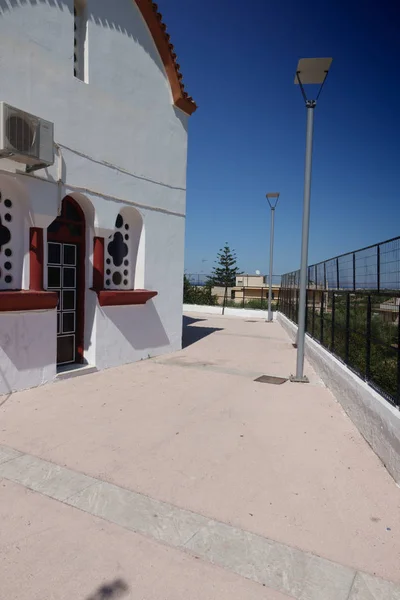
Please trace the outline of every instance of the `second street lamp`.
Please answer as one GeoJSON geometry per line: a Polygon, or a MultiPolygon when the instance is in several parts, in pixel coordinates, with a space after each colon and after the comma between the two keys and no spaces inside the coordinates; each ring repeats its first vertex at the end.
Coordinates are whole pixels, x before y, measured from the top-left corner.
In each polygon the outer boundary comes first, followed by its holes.
{"type": "Polygon", "coordinates": [[[269,273],[269,283],[268,306],[268,317],[267,322],[273,322],[272,301],[272,285],[273,263],[274,234],[274,221],[275,209],[277,205],[279,198],[280,193],[276,192],[271,192],[266,194],[266,197],[271,209],[271,218],[270,241],[270,250],[269,273]]]}

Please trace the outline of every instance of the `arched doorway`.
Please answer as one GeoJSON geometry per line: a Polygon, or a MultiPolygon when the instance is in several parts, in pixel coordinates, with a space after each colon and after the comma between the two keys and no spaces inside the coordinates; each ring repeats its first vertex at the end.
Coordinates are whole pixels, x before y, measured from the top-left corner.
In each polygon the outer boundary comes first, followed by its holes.
{"type": "Polygon", "coordinates": [[[68,196],[63,199],[60,216],[50,224],[47,230],[47,238],[48,260],[47,271],[48,289],[58,291],[59,299],[57,310],[57,364],[62,365],[70,363],[82,363],[84,359],[84,312],[85,290],[85,219],[83,211],[77,202],[72,197],[68,196]]]}

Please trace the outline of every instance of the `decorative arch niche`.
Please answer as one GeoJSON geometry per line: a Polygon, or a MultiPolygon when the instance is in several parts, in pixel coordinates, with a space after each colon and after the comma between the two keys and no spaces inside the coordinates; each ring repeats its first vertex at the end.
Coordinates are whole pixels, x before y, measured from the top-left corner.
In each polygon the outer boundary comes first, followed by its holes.
{"type": "Polygon", "coordinates": [[[105,289],[126,290],[132,290],[142,287],[143,283],[143,245],[142,241],[143,231],[143,220],[141,215],[138,210],[132,207],[126,207],[121,210],[116,219],[114,233],[107,239],[105,247],[105,289]]]}
{"type": "Polygon", "coordinates": [[[21,290],[23,287],[23,275],[24,257],[27,251],[28,228],[27,221],[27,209],[25,201],[18,192],[18,189],[8,183],[5,178],[0,178],[0,290],[21,290]]]}

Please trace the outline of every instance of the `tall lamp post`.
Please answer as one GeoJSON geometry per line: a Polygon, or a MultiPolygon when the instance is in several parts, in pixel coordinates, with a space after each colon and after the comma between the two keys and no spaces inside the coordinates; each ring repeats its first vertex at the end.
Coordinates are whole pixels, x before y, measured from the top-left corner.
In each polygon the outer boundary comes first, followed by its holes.
{"type": "Polygon", "coordinates": [[[308,254],[310,211],[312,156],[314,110],[327,77],[333,58],[312,58],[310,59],[300,59],[298,64],[294,83],[299,85],[307,111],[306,150],[305,165],[302,234],[301,261],[300,275],[297,350],[296,375],[291,377],[291,381],[298,382],[308,382],[308,378],[304,374],[304,357],[306,320],[308,254]],[[320,86],[315,100],[308,99],[304,89],[306,84],[315,84],[320,86]]]}
{"type": "Polygon", "coordinates": [[[274,234],[274,223],[275,209],[278,203],[280,193],[276,192],[271,192],[266,194],[266,197],[270,207],[271,211],[270,248],[269,275],[269,282],[268,305],[268,317],[267,322],[273,322],[272,301],[272,285],[273,263],[274,234]]]}

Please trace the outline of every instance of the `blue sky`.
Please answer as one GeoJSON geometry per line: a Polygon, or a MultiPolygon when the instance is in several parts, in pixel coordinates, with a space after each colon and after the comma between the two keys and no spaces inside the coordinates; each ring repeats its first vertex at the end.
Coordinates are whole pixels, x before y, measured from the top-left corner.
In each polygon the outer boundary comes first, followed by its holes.
{"type": "Polygon", "coordinates": [[[240,0],[159,0],[159,6],[177,52],[186,88],[199,105],[198,111],[190,118],[187,190],[187,211],[185,268],[188,273],[209,272],[218,250],[226,241],[237,251],[239,267],[246,272],[267,271],[269,256],[269,210],[265,198],[266,191],[280,191],[281,196],[276,215],[275,273],[280,274],[300,267],[300,255],[306,113],[299,89],[293,83],[297,62],[300,57],[333,56],[332,68],[315,112],[315,122],[309,264],[399,235],[400,234],[400,5],[392,0],[370,1],[313,0],[303,3],[293,0],[244,2],[240,0]]]}

